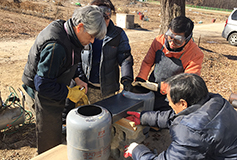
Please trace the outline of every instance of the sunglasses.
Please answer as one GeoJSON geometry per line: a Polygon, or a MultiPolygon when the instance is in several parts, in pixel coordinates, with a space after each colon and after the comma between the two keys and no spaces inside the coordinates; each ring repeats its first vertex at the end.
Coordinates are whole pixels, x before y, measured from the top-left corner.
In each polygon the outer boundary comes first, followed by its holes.
{"type": "Polygon", "coordinates": [[[100,10],[101,9],[103,13],[103,17],[106,19],[110,19],[111,15],[111,9],[105,6],[99,6],[100,10]]]}
{"type": "Polygon", "coordinates": [[[168,42],[169,42],[173,41],[177,46],[181,46],[185,40],[185,36],[178,35],[174,35],[169,29],[165,34],[165,37],[168,42]]]}

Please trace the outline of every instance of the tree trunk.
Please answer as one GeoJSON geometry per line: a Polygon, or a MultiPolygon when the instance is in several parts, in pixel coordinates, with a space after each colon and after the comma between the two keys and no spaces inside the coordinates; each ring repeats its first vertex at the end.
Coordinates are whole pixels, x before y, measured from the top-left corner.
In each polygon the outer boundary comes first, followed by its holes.
{"type": "Polygon", "coordinates": [[[185,0],[161,0],[161,25],[160,34],[164,34],[167,31],[169,23],[170,23],[172,19],[178,16],[182,16],[181,15],[185,16],[185,0]]]}

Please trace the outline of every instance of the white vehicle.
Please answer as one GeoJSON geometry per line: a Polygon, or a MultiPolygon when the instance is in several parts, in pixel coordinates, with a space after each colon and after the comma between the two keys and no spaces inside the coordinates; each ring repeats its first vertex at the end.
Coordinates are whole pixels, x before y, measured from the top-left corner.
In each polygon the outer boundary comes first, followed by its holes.
{"type": "Polygon", "coordinates": [[[234,8],[234,9],[231,13],[226,21],[224,29],[222,33],[222,37],[225,38],[226,38],[226,39],[229,43],[230,44],[234,46],[237,46],[237,8],[234,8]]]}

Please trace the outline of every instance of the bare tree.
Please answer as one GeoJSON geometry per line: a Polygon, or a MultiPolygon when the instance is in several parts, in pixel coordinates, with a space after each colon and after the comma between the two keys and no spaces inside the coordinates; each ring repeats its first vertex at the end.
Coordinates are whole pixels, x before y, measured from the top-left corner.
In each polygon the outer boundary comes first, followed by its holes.
{"type": "Polygon", "coordinates": [[[178,16],[182,16],[181,15],[185,16],[185,0],[161,0],[161,25],[160,34],[164,34],[167,31],[169,23],[170,23],[172,19],[178,16]]]}

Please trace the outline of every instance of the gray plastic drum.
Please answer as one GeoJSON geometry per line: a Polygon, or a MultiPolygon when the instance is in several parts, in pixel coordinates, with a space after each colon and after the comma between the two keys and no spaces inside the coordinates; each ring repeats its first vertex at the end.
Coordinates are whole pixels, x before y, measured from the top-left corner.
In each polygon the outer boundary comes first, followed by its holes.
{"type": "Polygon", "coordinates": [[[96,105],[85,105],[74,109],[70,111],[68,115],[66,120],[67,132],[67,151],[69,160],[106,160],[110,157],[110,153],[111,133],[112,119],[111,115],[108,110],[100,106],[96,105]]]}
{"type": "Polygon", "coordinates": [[[123,96],[125,96],[127,98],[139,100],[143,100],[144,101],[144,105],[143,106],[139,111],[152,111],[154,108],[155,99],[155,95],[154,92],[149,90],[142,87],[135,86],[131,91],[127,91],[123,90],[122,92],[123,96]]]}

